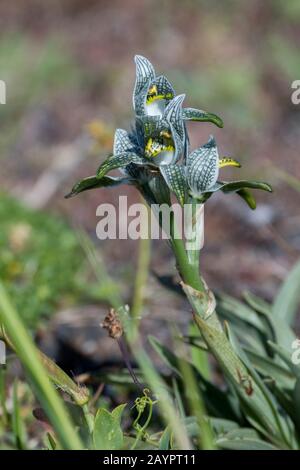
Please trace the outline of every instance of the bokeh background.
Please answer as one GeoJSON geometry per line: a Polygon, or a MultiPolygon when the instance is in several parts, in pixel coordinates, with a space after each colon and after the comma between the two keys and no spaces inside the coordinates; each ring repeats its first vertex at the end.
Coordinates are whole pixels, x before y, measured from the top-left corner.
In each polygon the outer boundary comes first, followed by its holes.
{"type": "MultiPolygon", "coordinates": [[[[300,253],[300,176],[299,143],[300,106],[291,103],[291,83],[300,77],[300,2],[296,0],[209,1],[175,0],[70,0],[45,2],[37,0],[2,0],[0,4],[0,78],[7,83],[7,104],[0,107],[0,276],[7,286],[20,313],[44,347],[59,356],[59,349],[63,343],[65,364],[67,347],[90,361],[109,361],[118,354],[111,344],[97,343],[98,325],[112,297],[130,303],[134,287],[138,244],[133,241],[98,241],[95,235],[97,206],[101,201],[117,203],[119,193],[128,195],[131,203],[140,199],[135,189],[126,187],[88,192],[69,201],[62,198],[77,180],[92,174],[111,149],[114,127],[129,127],[133,117],[132,98],[135,70],[133,58],[136,53],[148,56],[158,72],[168,75],[178,93],[187,93],[186,104],[219,114],[226,124],[223,130],[210,124],[190,124],[192,148],[203,144],[213,132],[221,152],[241,160],[242,169],[222,170],[225,177],[268,180],[274,187],[274,194],[257,194],[258,209],[253,213],[235,196],[215,196],[206,205],[206,239],[200,265],[212,289],[241,297],[246,289],[270,301],[300,253]]],[[[157,278],[174,275],[173,260],[166,244],[160,241],[153,243],[150,273],[146,284],[143,327],[147,332],[163,335],[162,323],[174,320],[184,328],[186,304],[182,298],[164,290],[157,278]]],[[[81,370],[77,363],[70,359],[69,369],[81,370]]]]}

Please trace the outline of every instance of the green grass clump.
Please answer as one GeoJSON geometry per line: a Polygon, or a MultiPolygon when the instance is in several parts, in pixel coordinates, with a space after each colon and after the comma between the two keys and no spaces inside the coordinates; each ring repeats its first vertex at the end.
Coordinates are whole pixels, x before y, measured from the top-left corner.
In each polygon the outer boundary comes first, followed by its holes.
{"type": "Polygon", "coordinates": [[[77,301],[80,296],[84,294],[81,287],[79,272],[84,263],[84,254],[81,248],[76,235],[63,220],[58,217],[29,210],[11,197],[0,194],[0,218],[1,222],[0,241],[0,276],[27,326],[35,327],[40,319],[48,317],[59,308],[68,306],[77,301]]]}

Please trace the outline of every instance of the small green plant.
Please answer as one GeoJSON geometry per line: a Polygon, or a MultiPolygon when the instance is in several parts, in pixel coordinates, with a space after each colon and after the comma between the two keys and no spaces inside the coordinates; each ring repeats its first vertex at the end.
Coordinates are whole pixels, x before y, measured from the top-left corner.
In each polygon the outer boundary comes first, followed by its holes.
{"type": "MultiPolygon", "coordinates": [[[[194,204],[206,202],[216,191],[220,190],[225,193],[235,192],[245,200],[251,208],[255,209],[255,201],[249,188],[271,191],[269,184],[253,181],[240,181],[228,183],[218,180],[219,168],[226,165],[240,166],[233,158],[219,157],[215,139],[211,136],[208,143],[190,153],[186,122],[190,120],[211,122],[222,128],[222,120],[213,114],[191,108],[181,108],[185,95],[176,96],[173,87],[164,76],[157,76],[151,63],[143,57],[136,55],[136,81],[133,97],[136,120],[136,127],[131,133],[118,129],[116,132],[113,152],[99,168],[96,175],[77,183],[68,197],[79,193],[84,190],[123,183],[135,185],[149,203],[161,203],[170,204],[170,192],[174,194],[181,205],[190,202],[194,204]],[[109,171],[116,168],[122,168],[126,176],[118,179],[106,176],[109,171]]],[[[199,273],[199,257],[186,250],[183,241],[176,238],[174,225],[170,244],[175,256],[179,273],[182,279],[182,287],[192,307],[194,314],[194,320],[206,348],[213,354],[237,397],[242,411],[254,428],[276,445],[293,448],[296,444],[295,435],[290,435],[293,424],[289,416],[282,417],[278,400],[274,398],[266,385],[249,363],[234,339],[234,334],[227,323],[224,329],[216,312],[216,302],[214,296],[199,273]]]]}

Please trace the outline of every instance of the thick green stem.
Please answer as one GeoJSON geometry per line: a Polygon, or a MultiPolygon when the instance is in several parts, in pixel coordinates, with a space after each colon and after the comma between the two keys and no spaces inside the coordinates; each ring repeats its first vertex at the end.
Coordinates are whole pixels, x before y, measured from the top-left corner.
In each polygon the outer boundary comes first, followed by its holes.
{"type": "Polygon", "coordinates": [[[183,241],[178,234],[175,223],[173,214],[171,214],[171,220],[170,224],[172,237],[170,241],[176,260],[177,267],[183,281],[195,289],[200,291],[204,291],[204,285],[199,275],[198,267],[190,264],[185,248],[183,241]]]}

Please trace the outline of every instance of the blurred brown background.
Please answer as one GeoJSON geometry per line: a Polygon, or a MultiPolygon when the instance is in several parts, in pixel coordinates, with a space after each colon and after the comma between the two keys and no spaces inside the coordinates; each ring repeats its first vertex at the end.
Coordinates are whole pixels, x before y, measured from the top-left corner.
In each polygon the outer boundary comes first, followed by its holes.
{"type": "MultiPolygon", "coordinates": [[[[206,241],[201,260],[202,269],[211,287],[240,297],[245,288],[271,301],[280,283],[300,254],[300,225],[299,202],[300,178],[299,144],[300,107],[291,103],[291,83],[300,77],[300,4],[299,0],[207,1],[70,0],[45,2],[36,0],[2,0],[0,6],[0,78],[7,83],[7,104],[0,107],[0,181],[2,194],[0,214],[3,231],[8,217],[10,226],[0,240],[2,276],[10,283],[16,282],[17,296],[22,294],[24,269],[19,267],[16,276],[10,264],[20,262],[19,250],[8,255],[7,237],[11,237],[19,223],[18,210],[7,203],[7,193],[47,218],[57,214],[72,227],[81,227],[87,230],[104,259],[107,270],[121,286],[125,300],[129,300],[134,279],[137,243],[133,241],[97,241],[95,237],[96,207],[101,201],[116,202],[119,194],[129,194],[131,202],[139,200],[134,188],[124,187],[87,193],[71,200],[64,200],[63,196],[77,179],[93,174],[100,162],[111,149],[112,133],[115,127],[129,127],[133,116],[132,99],[135,71],[133,60],[134,54],[142,54],[149,58],[158,72],[168,75],[178,93],[186,92],[186,104],[221,115],[225,124],[224,129],[219,129],[210,124],[190,124],[192,148],[203,144],[212,132],[216,138],[221,152],[241,160],[242,169],[222,170],[223,177],[262,179],[274,184],[274,194],[257,194],[258,209],[253,213],[235,196],[215,196],[206,205],[206,241]],[[98,135],[101,144],[95,150],[89,136],[91,130],[98,135]]],[[[181,307],[164,297],[155,278],[151,276],[146,291],[146,312],[163,310],[164,302],[170,317],[181,307]]],[[[153,243],[151,270],[161,274],[173,274],[174,268],[167,245],[160,241],[153,243]]],[[[52,314],[62,307],[69,307],[69,288],[54,294],[37,291],[34,278],[29,276],[30,297],[48,296],[50,304],[45,311],[52,314]]],[[[45,263],[56,263],[55,246],[60,241],[54,236],[48,242],[51,256],[45,263]]],[[[33,249],[32,256],[38,265],[40,259],[33,249]]],[[[54,272],[47,280],[47,284],[58,275],[54,272]]],[[[81,297],[80,304],[92,302],[81,297]]],[[[64,279],[73,275],[67,271],[64,279]]],[[[10,242],[11,251],[17,250],[10,242]]],[[[39,222],[42,231],[45,222],[39,222]]]]}

